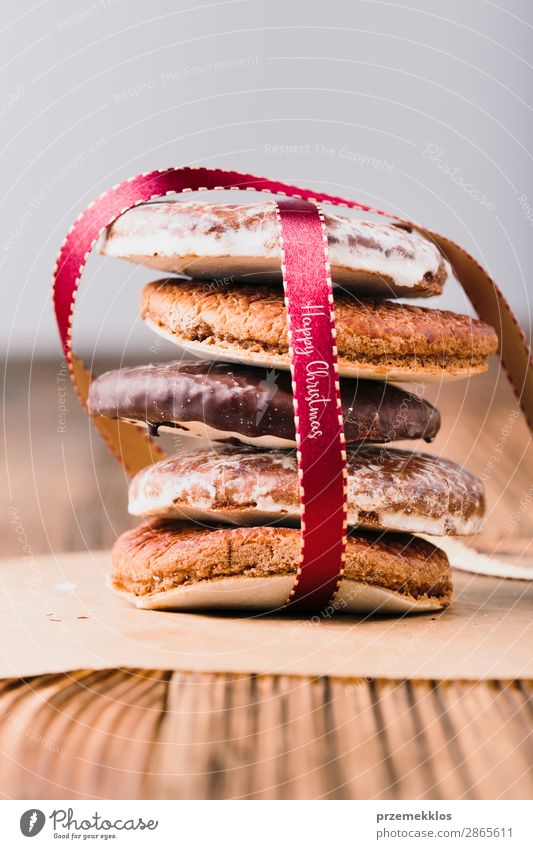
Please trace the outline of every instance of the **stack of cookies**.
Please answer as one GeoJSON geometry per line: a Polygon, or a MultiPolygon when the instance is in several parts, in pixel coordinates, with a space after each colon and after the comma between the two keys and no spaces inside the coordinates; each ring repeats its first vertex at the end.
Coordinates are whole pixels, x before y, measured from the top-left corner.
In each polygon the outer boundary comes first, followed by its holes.
{"type": "MultiPolygon", "coordinates": [[[[139,206],[120,216],[101,238],[100,252],[175,274],[147,285],[142,292],[141,316],[149,327],[181,348],[180,358],[168,363],[120,369],[98,377],[90,387],[89,408],[91,415],[122,419],[148,428],[153,436],[164,430],[186,433],[190,447],[139,472],[130,483],[129,511],[143,523],[122,535],[113,547],[113,588],[140,607],[160,609],[236,608],[274,610],[284,605],[294,580],[300,551],[298,480],[286,316],[280,268],[281,257],[275,205],[271,202],[235,206],[208,202],[158,202],[139,206]]],[[[439,381],[468,377],[483,372],[498,343],[494,330],[479,320],[446,311],[405,305],[396,299],[439,295],[452,270],[436,246],[410,227],[325,214],[334,284],[341,394],[347,449],[349,529],[345,572],[333,606],[338,610],[396,612],[443,609],[452,599],[451,571],[445,552],[416,535],[476,534],[484,513],[484,488],[476,477],[452,461],[386,444],[424,439],[431,442],[441,426],[437,409],[396,383],[439,381]]]]}

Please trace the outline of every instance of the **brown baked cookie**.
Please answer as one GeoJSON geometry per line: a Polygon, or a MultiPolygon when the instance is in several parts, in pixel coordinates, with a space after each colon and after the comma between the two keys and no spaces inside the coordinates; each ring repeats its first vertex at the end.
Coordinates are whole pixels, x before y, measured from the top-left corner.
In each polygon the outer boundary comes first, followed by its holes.
{"type": "MultiPolygon", "coordinates": [[[[125,212],[109,227],[98,245],[102,254],[121,258],[165,271],[202,279],[281,280],[281,260],[278,223],[274,203],[234,205],[195,201],[191,202],[159,202],[140,205],[125,212]]],[[[325,214],[332,276],[334,281],[361,294],[387,296],[428,296],[441,293],[445,280],[452,271],[436,245],[408,226],[397,226],[384,221],[363,221],[348,216],[325,214]]]]}
{"type": "MultiPolygon", "coordinates": [[[[90,414],[117,418],[147,425],[153,435],[162,430],[180,428],[189,435],[206,438],[213,441],[243,443],[265,448],[290,448],[295,446],[293,397],[289,372],[270,370],[236,364],[205,362],[189,363],[177,361],[166,363],[122,369],[105,373],[92,382],[89,392],[88,406],[90,414]]],[[[396,386],[375,381],[353,380],[341,380],[341,394],[346,444],[423,438],[430,441],[440,428],[439,412],[428,403],[396,386]]]]}
{"type": "MultiPolygon", "coordinates": [[[[482,321],[452,312],[422,308],[391,301],[359,300],[346,293],[338,293],[335,300],[339,368],[341,376],[408,381],[438,381],[470,376],[486,371],[489,356],[496,351],[498,342],[495,330],[482,321]]],[[[235,361],[270,368],[288,369],[290,364],[285,306],[282,292],[271,287],[234,285],[216,286],[195,281],[162,280],[147,284],[142,293],[141,314],[146,323],[158,333],[194,354],[214,359],[235,361]]]]}
{"type": "MultiPolygon", "coordinates": [[[[277,450],[264,451],[240,446],[184,452],[141,470],[131,481],[129,492],[129,512],[134,515],[251,525],[281,522],[298,523],[300,511],[296,454],[277,450]]],[[[471,534],[479,531],[485,507],[483,485],[477,478],[455,463],[432,455],[370,446],[347,451],[348,493],[348,524],[352,526],[436,535],[471,534]]]]}
{"type": "MultiPolygon", "coordinates": [[[[202,528],[190,523],[160,522],[143,524],[119,537],[112,550],[112,586],[139,607],[161,609],[232,608],[278,610],[287,598],[293,583],[300,552],[300,535],[298,530],[278,527],[202,528]]],[[[377,534],[357,532],[349,535],[344,576],[331,611],[396,613],[439,609],[449,604],[452,598],[452,584],[449,562],[444,552],[424,540],[401,534],[377,534]]]]}

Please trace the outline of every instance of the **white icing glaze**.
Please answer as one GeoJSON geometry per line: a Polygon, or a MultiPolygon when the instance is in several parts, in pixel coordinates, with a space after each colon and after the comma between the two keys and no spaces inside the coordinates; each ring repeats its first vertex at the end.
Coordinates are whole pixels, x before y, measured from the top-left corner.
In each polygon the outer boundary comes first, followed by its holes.
{"type": "MultiPolygon", "coordinates": [[[[232,207],[230,224],[221,204],[165,202],[140,205],[127,211],[113,225],[110,234],[99,241],[99,250],[109,256],[134,258],[155,256],[159,258],[200,257],[239,257],[280,259],[279,230],[273,203],[236,205],[232,207]]],[[[363,221],[353,217],[327,214],[325,218],[330,239],[330,265],[389,278],[398,286],[410,288],[420,283],[426,273],[437,274],[443,259],[437,247],[415,231],[409,232],[385,222],[363,221]]],[[[446,262],[447,274],[452,271],[446,262]]]]}
{"type": "MultiPolygon", "coordinates": [[[[182,452],[176,459],[169,458],[139,472],[129,487],[129,511],[134,515],[189,519],[204,522],[218,521],[239,525],[252,525],[279,522],[296,523],[301,509],[292,496],[282,496],[293,489],[297,478],[297,461],[294,453],[273,450],[255,455],[233,447],[216,450],[182,452]]],[[[434,456],[378,447],[366,447],[348,454],[348,525],[372,528],[378,527],[410,533],[471,535],[480,531],[483,505],[483,484],[456,464],[434,456]]]]}
{"type": "MultiPolygon", "coordinates": [[[[157,485],[153,486],[154,467],[148,467],[139,473],[130,487],[129,510],[133,515],[176,517],[208,522],[216,518],[227,523],[241,525],[273,522],[278,518],[298,520],[299,508],[281,504],[271,496],[271,473],[277,466],[290,471],[294,469],[295,458],[291,455],[280,452],[271,457],[271,470],[262,478],[258,475],[254,481],[253,493],[254,507],[248,511],[239,506],[239,498],[242,503],[247,482],[240,474],[245,455],[236,450],[230,453],[207,450],[203,452],[207,459],[199,469],[191,471],[184,475],[164,474],[158,476],[157,485]],[[236,507],[213,511],[212,504],[216,499],[220,484],[225,478],[230,479],[236,507]],[[190,504],[190,494],[193,489],[195,493],[194,504],[190,504]]],[[[158,464],[158,469],[172,463],[171,458],[158,464]]],[[[185,460],[188,452],[184,452],[181,456],[185,460]]],[[[189,452],[193,457],[198,452],[189,452]]]]}
{"type": "MultiPolygon", "coordinates": [[[[133,515],[148,517],[186,519],[205,524],[211,524],[215,521],[237,526],[271,525],[280,522],[289,526],[297,526],[299,522],[299,510],[295,510],[293,505],[277,503],[268,498],[258,499],[258,506],[252,510],[247,508],[229,510],[213,509],[205,505],[201,507],[191,507],[187,505],[169,505],[149,498],[139,498],[129,504],[129,512],[133,515]]],[[[451,522],[448,516],[436,517],[398,511],[381,511],[378,515],[381,526],[391,531],[442,537],[450,533],[452,526],[456,535],[471,535],[480,532],[480,518],[474,517],[466,520],[458,518],[451,522]]],[[[376,526],[359,521],[359,511],[348,509],[347,517],[348,525],[373,530],[376,526]]]]}

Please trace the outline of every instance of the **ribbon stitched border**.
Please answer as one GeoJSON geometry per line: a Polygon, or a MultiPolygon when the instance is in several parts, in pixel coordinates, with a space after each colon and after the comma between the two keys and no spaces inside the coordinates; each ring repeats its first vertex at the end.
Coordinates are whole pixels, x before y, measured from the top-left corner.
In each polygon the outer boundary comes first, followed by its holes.
{"type": "MultiPolygon", "coordinates": [[[[457,244],[440,235],[378,209],[340,197],[313,191],[264,178],[224,169],[183,167],[159,170],[136,176],[109,189],[86,208],[72,225],[60,249],[53,277],[53,300],[61,341],[73,384],[82,404],[86,406],[91,374],[72,349],[72,322],[76,294],[89,253],[102,232],[127,209],[157,197],[194,191],[221,190],[245,190],[286,196],[296,201],[277,203],[280,221],[289,332],[294,341],[295,319],[302,319],[301,309],[312,278],[320,294],[318,306],[332,303],[326,236],[317,204],[321,203],[369,212],[409,224],[438,245],[451,263],[462,286],[478,315],[495,328],[499,338],[502,363],[532,431],[533,427],[533,364],[525,337],[503,294],[479,263],[457,244]],[[306,250],[298,249],[298,240],[307,244],[306,250]]],[[[291,355],[294,390],[298,461],[302,510],[302,560],[289,602],[307,607],[323,607],[334,594],[342,574],[346,540],[345,465],[344,437],[340,407],[336,358],[334,315],[332,309],[312,345],[327,365],[325,382],[332,402],[327,407],[337,421],[324,420],[326,438],[314,441],[309,438],[309,421],[301,418],[305,404],[305,357],[291,355]],[[318,444],[328,455],[328,463],[316,463],[318,444]],[[326,481],[318,471],[328,468],[329,458],[333,462],[326,481]]],[[[159,445],[133,424],[94,417],[94,423],[110,450],[130,475],[165,456],[159,445]]]]}

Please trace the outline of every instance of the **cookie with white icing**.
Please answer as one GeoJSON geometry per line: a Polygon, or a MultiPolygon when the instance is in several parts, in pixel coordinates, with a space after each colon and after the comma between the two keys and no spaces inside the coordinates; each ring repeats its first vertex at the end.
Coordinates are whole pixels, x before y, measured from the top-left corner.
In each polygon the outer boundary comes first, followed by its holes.
{"type": "MultiPolygon", "coordinates": [[[[467,377],[486,371],[489,356],[497,350],[498,340],[494,329],[480,320],[456,313],[407,305],[394,301],[360,299],[339,291],[335,297],[335,307],[339,369],[341,376],[383,380],[433,382],[467,377]]],[[[166,279],[151,283],[144,287],[141,299],[141,315],[148,327],[191,353],[205,358],[231,361],[270,368],[289,369],[290,363],[285,302],[281,291],[271,286],[248,286],[233,284],[215,287],[196,281],[181,281],[166,279]]],[[[293,328],[296,346],[299,329],[293,328]]]]}
{"type": "MultiPolygon", "coordinates": [[[[294,408],[290,376],[287,371],[277,371],[226,363],[205,362],[195,363],[177,361],[116,370],[101,375],[89,386],[88,413],[145,424],[154,436],[159,431],[180,429],[189,436],[200,437],[219,442],[235,442],[270,448],[290,448],[295,446],[294,408]]],[[[346,444],[423,438],[429,441],[438,433],[441,417],[435,408],[418,397],[396,386],[375,381],[348,380],[341,380],[341,399],[344,417],[346,444]]],[[[319,413],[323,407],[317,402],[319,413]]]]}
{"type": "MultiPolygon", "coordinates": [[[[125,259],[167,272],[208,280],[245,279],[279,280],[281,261],[279,227],[273,202],[237,205],[208,202],[175,202],[145,203],[128,210],[109,227],[99,242],[101,254],[125,259]]],[[[440,294],[451,269],[437,246],[408,226],[398,226],[383,221],[363,221],[350,216],[325,213],[332,277],[334,281],[361,294],[385,296],[420,297],[440,294]]]]}
{"type": "MultiPolygon", "coordinates": [[[[164,522],[144,524],[121,535],[113,547],[111,584],[118,593],[140,608],[185,610],[210,609],[279,610],[287,599],[295,577],[300,550],[300,535],[297,529],[276,527],[202,528],[190,523],[164,522]]],[[[448,605],[452,599],[451,572],[447,557],[440,549],[425,541],[408,535],[353,532],[348,538],[344,576],[331,610],[340,613],[402,613],[438,610],[448,605]]]]}
{"type": "MultiPolygon", "coordinates": [[[[207,523],[220,522],[242,525],[282,523],[297,524],[300,516],[300,505],[296,455],[292,452],[277,450],[267,451],[240,446],[182,452],[141,470],[131,481],[129,491],[129,512],[137,516],[188,519],[207,523]]],[[[480,480],[457,464],[432,455],[376,446],[364,446],[347,452],[347,487],[348,525],[358,527],[435,535],[472,534],[479,531],[485,507],[484,489],[480,480]]]]}

